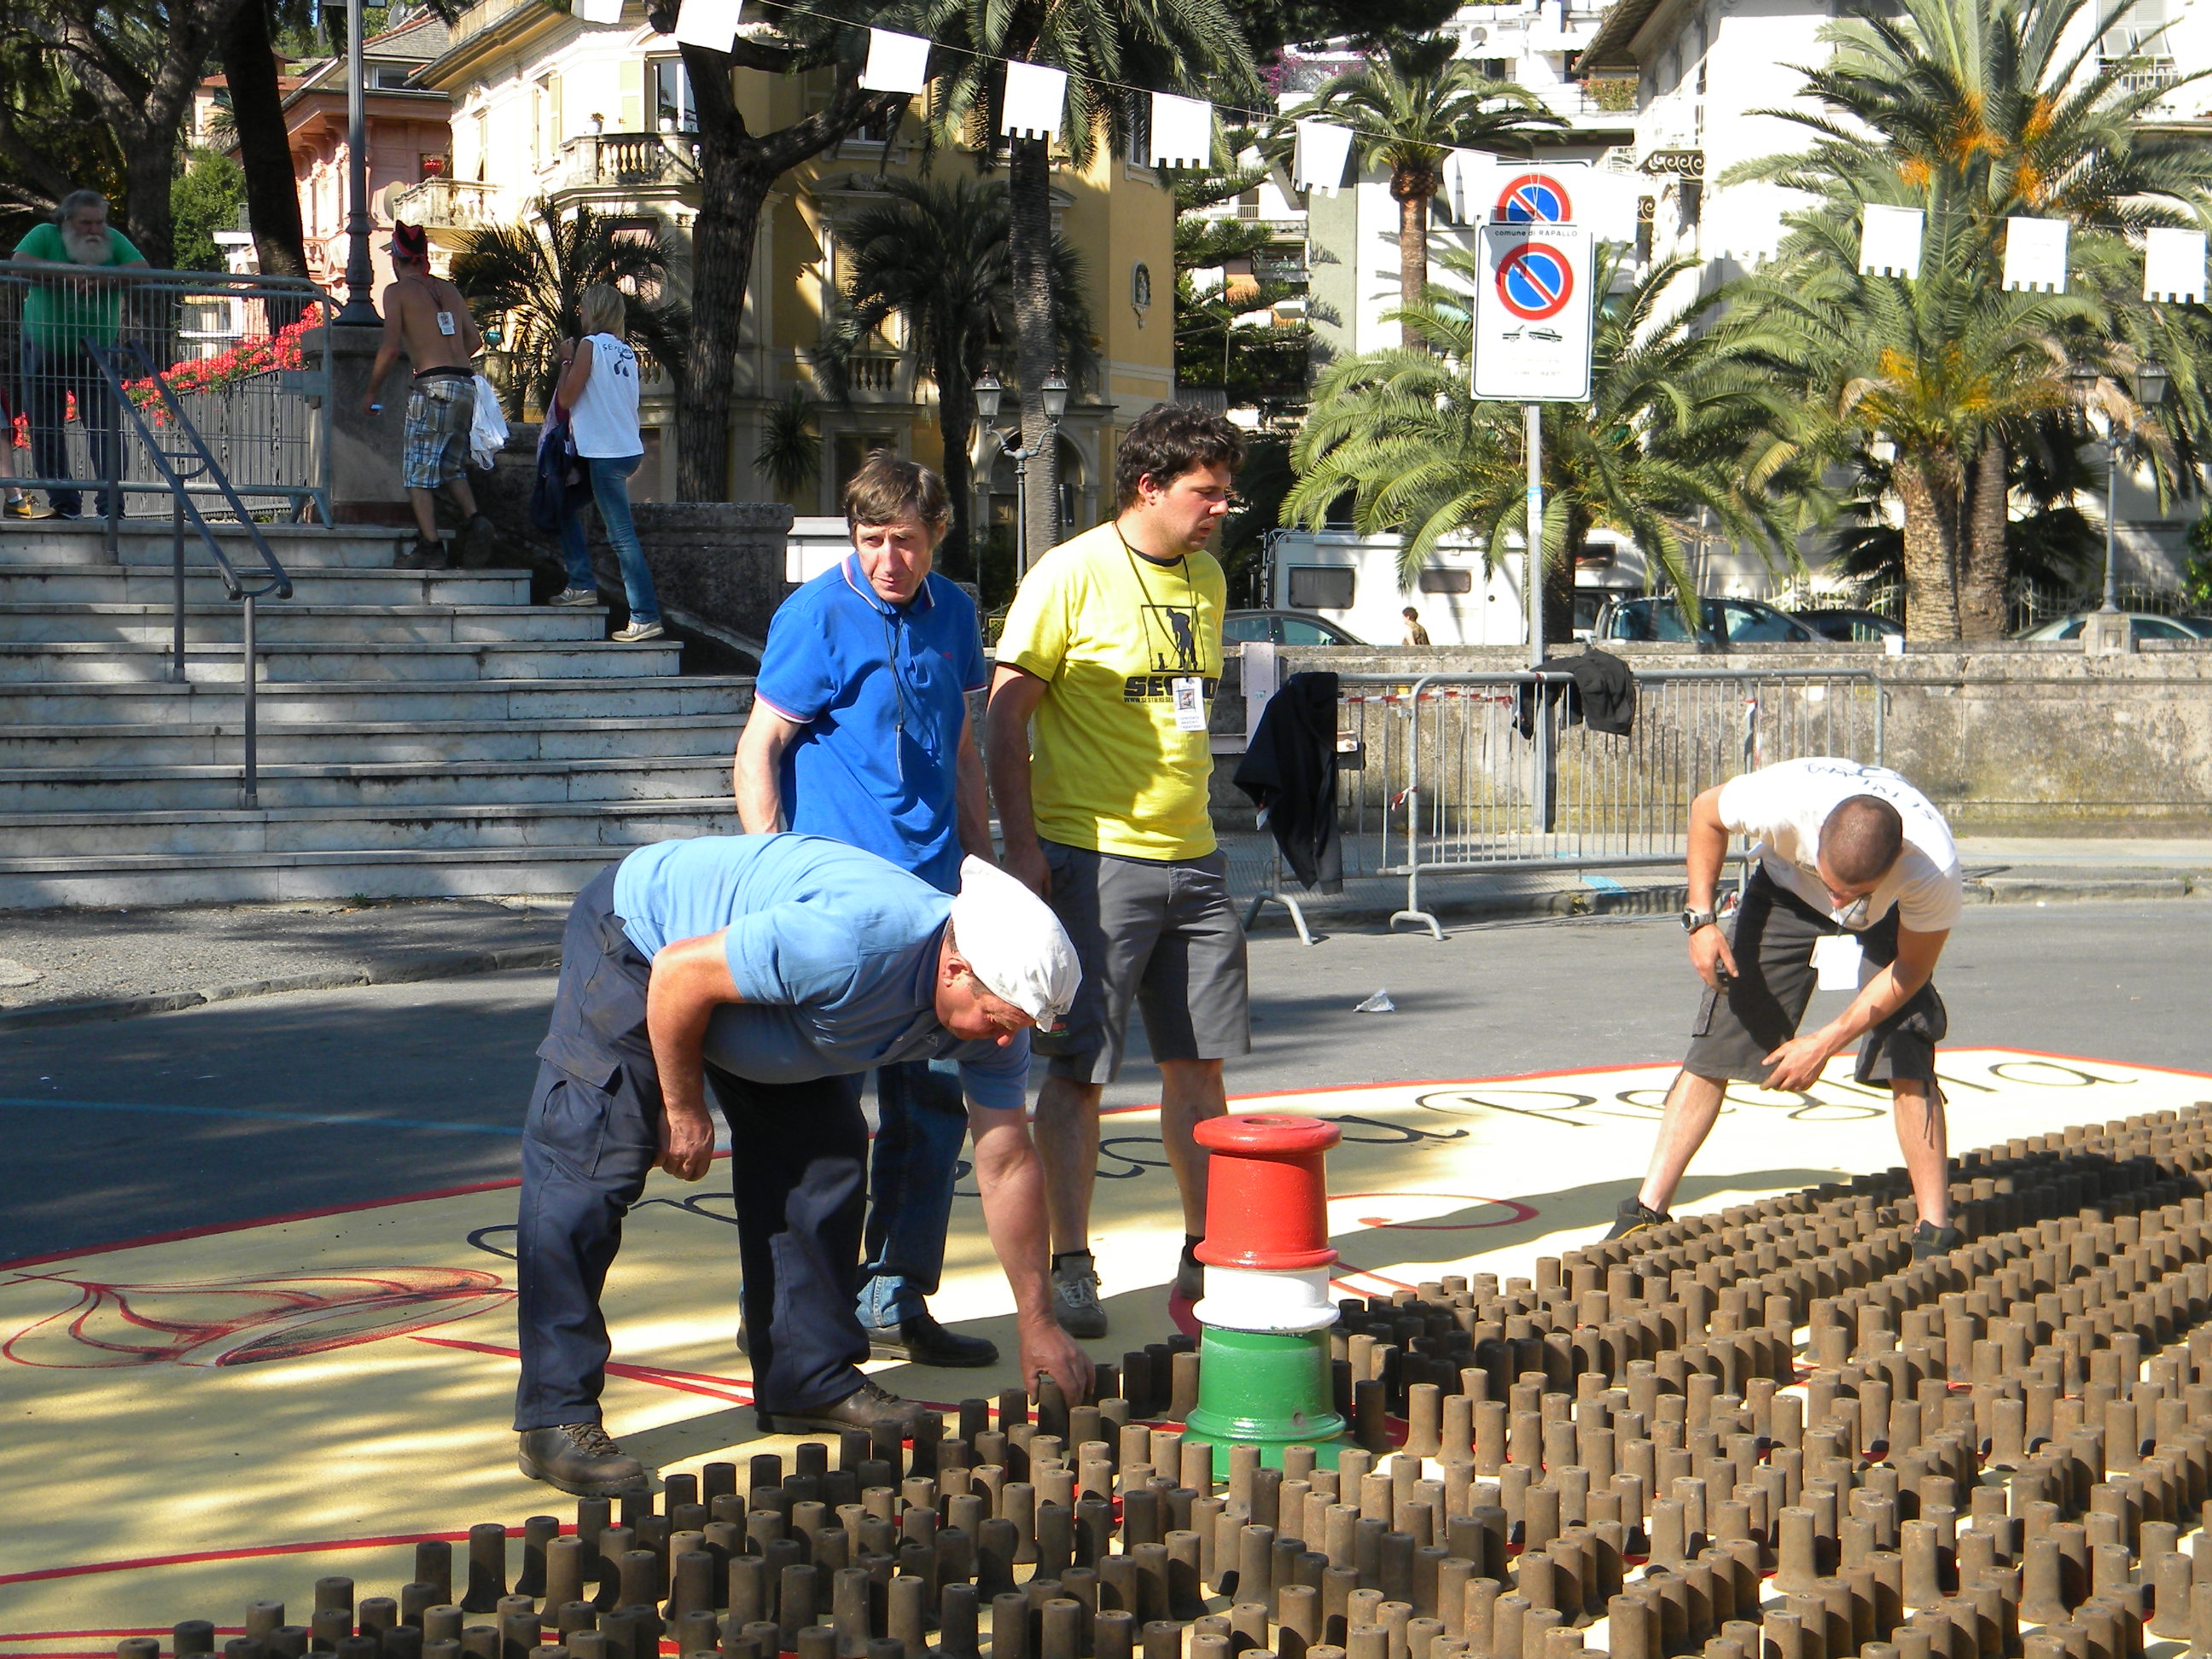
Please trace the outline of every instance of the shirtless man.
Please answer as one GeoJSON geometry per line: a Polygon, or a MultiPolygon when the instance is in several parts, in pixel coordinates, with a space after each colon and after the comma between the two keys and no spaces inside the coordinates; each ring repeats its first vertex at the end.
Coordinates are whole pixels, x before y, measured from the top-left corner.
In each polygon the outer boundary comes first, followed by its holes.
{"type": "Polygon", "coordinates": [[[493,526],[479,512],[466,476],[475,401],[473,359],[483,348],[482,337],[458,288],[429,272],[428,234],[422,226],[396,222],[388,247],[396,276],[381,297],[385,331],[361,404],[364,416],[381,412],[378,389],[404,349],[414,374],[405,414],[403,474],[419,528],[415,549],[394,561],[399,568],[446,569],[453,566],[436,522],[435,490],[445,485],[467,520],[464,535],[473,542],[489,536],[493,526]]]}

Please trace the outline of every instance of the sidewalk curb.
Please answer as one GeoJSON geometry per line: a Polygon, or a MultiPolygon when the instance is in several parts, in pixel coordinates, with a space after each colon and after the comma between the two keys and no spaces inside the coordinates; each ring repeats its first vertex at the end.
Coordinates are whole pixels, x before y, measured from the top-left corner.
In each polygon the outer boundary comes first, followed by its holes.
{"type": "Polygon", "coordinates": [[[0,1031],[111,1021],[264,995],[410,982],[508,970],[558,966],[561,956],[558,945],[530,945],[486,951],[449,952],[404,960],[379,967],[336,969],[219,984],[198,989],[91,1001],[58,1003],[0,1012],[0,1031]]]}

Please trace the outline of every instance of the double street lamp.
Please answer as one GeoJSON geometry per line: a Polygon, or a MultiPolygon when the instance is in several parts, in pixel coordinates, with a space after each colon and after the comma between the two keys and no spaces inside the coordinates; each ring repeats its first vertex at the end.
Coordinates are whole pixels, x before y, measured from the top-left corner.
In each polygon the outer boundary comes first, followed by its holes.
{"type": "MultiPolygon", "coordinates": [[[[1017,577],[1025,576],[1030,567],[1026,500],[1026,477],[1029,461],[1047,453],[1047,446],[1056,441],[1057,428],[1066,413],[1070,387],[1062,374],[1055,370],[1043,382],[1039,391],[1048,430],[1037,444],[1026,447],[1012,446],[996,426],[1006,388],[988,368],[973,386],[977,435],[989,437],[999,452],[1014,463],[1017,495],[1017,577]]],[[[1017,403],[1013,433],[1018,437],[1019,410],[1017,403]]],[[[981,474],[988,480],[989,469],[987,465],[981,474]]],[[[988,482],[983,493],[988,500],[988,482]]]]}
{"type": "MultiPolygon", "coordinates": [[[[2117,614],[2117,537],[2118,464],[2123,446],[2122,435],[2109,410],[2092,410],[2087,416],[2105,441],[2107,452],[2107,482],[2105,517],[2105,556],[2100,614],[2117,614]]],[[[2143,409],[2154,409],[2162,403],[2171,380],[2170,373],[2154,360],[2146,359],[2138,365],[2131,378],[2136,403],[2143,409]]],[[[2075,378],[2086,392],[2101,378],[2098,369],[2086,366],[2075,371],[2075,378]]]]}
{"type": "Polygon", "coordinates": [[[356,326],[379,326],[381,323],[373,297],[374,278],[370,246],[374,224],[368,204],[368,175],[362,24],[363,0],[349,0],[346,5],[348,140],[348,256],[344,276],[348,298],[334,319],[337,324],[356,326]]]}

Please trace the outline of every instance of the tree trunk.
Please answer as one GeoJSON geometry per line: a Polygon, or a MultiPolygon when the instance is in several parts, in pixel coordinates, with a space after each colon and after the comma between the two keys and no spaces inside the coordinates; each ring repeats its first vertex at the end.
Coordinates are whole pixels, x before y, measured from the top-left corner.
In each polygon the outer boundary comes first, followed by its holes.
{"type": "Polygon", "coordinates": [[[949,339],[939,345],[931,369],[937,384],[943,476],[950,500],[951,526],[938,551],[938,562],[951,576],[980,581],[981,568],[972,545],[974,478],[969,449],[973,426],[973,393],[957,343],[949,339]]]}
{"type": "MultiPolygon", "coordinates": [[[[1400,204],[1399,249],[1401,307],[1410,310],[1421,301],[1427,281],[1428,197],[1395,180],[1392,192],[1400,204]]],[[[1412,322],[1401,321],[1401,344],[1409,350],[1421,343],[1412,322]]]]}
{"type": "Polygon", "coordinates": [[[2007,624],[2006,588],[2008,569],[2006,535],[2008,519],[2008,449],[2002,436],[1991,434],[1976,457],[1970,478],[1971,494],[1967,514],[1959,621],[1961,639],[1972,641],[2002,639],[2007,624]]]}
{"type": "Polygon", "coordinates": [[[1916,642],[1940,643],[1956,641],[1960,634],[1956,560],[1957,544],[1956,491],[1945,482],[1929,476],[1934,470],[1927,461],[1899,457],[1893,475],[1905,510],[1903,563],[1906,595],[1906,637],[1916,642]]]}
{"type": "MultiPolygon", "coordinates": [[[[760,215],[780,170],[761,161],[758,144],[702,120],[699,162],[701,207],[693,226],[691,321],[688,357],[688,387],[678,414],[678,497],[689,502],[731,500],[730,457],[736,358],[760,215]],[[716,280],[701,280],[705,273],[718,273],[716,280]]],[[[781,398],[782,388],[765,388],[781,398]]]]}
{"type": "Polygon", "coordinates": [[[241,167],[246,186],[248,213],[261,273],[266,276],[305,277],[307,274],[297,179],[287,134],[276,57],[265,0],[241,0],[222,32],[221,57],[228,85],[241,167]]]}
{"type": "Polygon", "coordinates": [[[1575,577],[1575,552],[1589,532],[1589,521],[1587,513],[1571,507],[1567,514],[1564,540],[1556,557],[1547,557],[1544,567],[1543,611],[1544,643],[1547,646],[1568,642],[1572,638],[1575,577]]]}
{"type": "Polygon", "coordinates": [[[1033,453],[1026,469],[1026,500],[1022,505],[1029,562],[1033,564],[1060,541],[1056,438],[1044,416],[1041,386],[1056,366],[1057,335],[1050,276],[1051,225],[1049,148],[1046,140],[1018,137],[1012,140],[1009,171],[1009,255],[1015,331],[1015,358],[1021,422],[1021,447],[1033,453]]]}

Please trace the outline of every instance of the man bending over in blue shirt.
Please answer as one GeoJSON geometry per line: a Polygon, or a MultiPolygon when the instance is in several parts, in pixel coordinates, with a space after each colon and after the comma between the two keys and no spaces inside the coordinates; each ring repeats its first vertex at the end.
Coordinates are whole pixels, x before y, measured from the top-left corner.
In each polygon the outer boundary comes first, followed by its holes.
{"type": "Polygon", "coordinates": [[[1091,1364],[1051,1312],[1042,1171],[1023,1115],[1030,1026],[1050,1029],[1067,1009],[1080,978],[1073,947],[1051,911],[1014,879],[971,857],[950,895],[869,852],[817,836],[775,834],[666,842],[640,848],[586,884],[571,909],[554,1013],[526,1127],[517,1250],[521,1369],[515,1418],[521,1472],[580,1496],[642,1490],[649,1474],[604,1431],[599,1402],[611,1348],[599,1302],[627,1213],[655,1165],[687,1182],[703,1176],[714,1151],[704,1093],[710,1087],[730,1129],[745,1319],[760,1426],[768,1433],[891,1427],[908,1436],[925,1408],[886,1393],[858,1371],[869,1350],[851,1294],[860,1250],[867,1137],[857,1075],[908,1060],[947,1059],[959,1065],[987,1228],[1015,1296],[1024,1380],[1049,1372],[1073,1400],[1089,1389],[1091,1364]]]}

